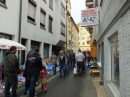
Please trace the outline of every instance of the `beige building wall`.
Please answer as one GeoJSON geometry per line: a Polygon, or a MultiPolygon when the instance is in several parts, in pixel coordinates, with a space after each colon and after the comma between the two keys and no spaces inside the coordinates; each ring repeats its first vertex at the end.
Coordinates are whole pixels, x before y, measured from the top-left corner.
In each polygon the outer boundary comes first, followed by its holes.
{"type": "Polygon", "coordinates": [[[88,30],[84,27],[81,27],[80,24],[81,23],[77,24],[79,29],[79,33],[78,42],[79,49],[83,51],[90,50],[90,34],[88,30]]]}
{"type": "Polygon", "coordinates": [[[67,40],[66,43],[66,51],[68,49],[73,50],[76,54],[78,50],[78,35],[79,31],[77,26],[72,17],[71,16],[71,5],[70,0],[67,0],[66,3],[67,8],[66,9],[67,14],[66,15],[66,33],[67,33],[66,37],[67,35],[66,40],[67,40]]]}

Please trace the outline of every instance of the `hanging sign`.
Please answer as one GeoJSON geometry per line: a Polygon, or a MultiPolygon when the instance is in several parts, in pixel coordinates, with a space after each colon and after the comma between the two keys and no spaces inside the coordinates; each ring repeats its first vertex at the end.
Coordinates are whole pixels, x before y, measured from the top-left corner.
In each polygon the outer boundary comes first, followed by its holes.
{"type": "Polygon", "coordinates": [[[99,24],[98,17],[98,9],[96,8],[90,8],[92,9],[82,10],[81,13],[81,26],[93,26],[99,24]]]}

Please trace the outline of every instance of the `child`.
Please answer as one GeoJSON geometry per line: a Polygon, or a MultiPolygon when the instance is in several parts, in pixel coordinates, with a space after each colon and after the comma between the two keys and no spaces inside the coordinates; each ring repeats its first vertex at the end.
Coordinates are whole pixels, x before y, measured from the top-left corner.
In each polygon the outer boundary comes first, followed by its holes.
{"type": "Polygon", "coordinates": [[[41,79],[41,87],[42,89],[46,94],[47,90],[47,79],[48,75],[47,74],[47,70],[45,65],[43,65],[43,69],[40,73],[41,79]]]}
{"type": "Polygon", "coordinates": [[[92,59],[90,59],[89,65],[92,66],[94,65],[94,63],[92,59]]]}

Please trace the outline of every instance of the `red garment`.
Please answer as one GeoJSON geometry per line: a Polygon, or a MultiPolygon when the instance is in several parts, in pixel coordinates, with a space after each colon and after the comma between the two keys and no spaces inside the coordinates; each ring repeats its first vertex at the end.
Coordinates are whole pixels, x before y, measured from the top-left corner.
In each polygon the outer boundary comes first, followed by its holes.
{"type": "Polygon", "coordinates": [[[48,76],[47,72],[46,72],[43,70],[40,72],[41,78],[47,78],[48,76]]]}

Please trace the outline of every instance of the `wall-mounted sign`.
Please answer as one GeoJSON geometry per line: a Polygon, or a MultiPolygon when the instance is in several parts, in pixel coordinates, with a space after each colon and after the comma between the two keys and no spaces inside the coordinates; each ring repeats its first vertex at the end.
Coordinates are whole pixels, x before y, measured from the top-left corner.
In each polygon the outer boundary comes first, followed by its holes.
{"type": "Polygon", "coordinates": [[[91,9],[82,10],[81,13],[81,26],[93,26],[99,24],[98,17],[98,9],[96,8],[89,8],[91,9]]]}

